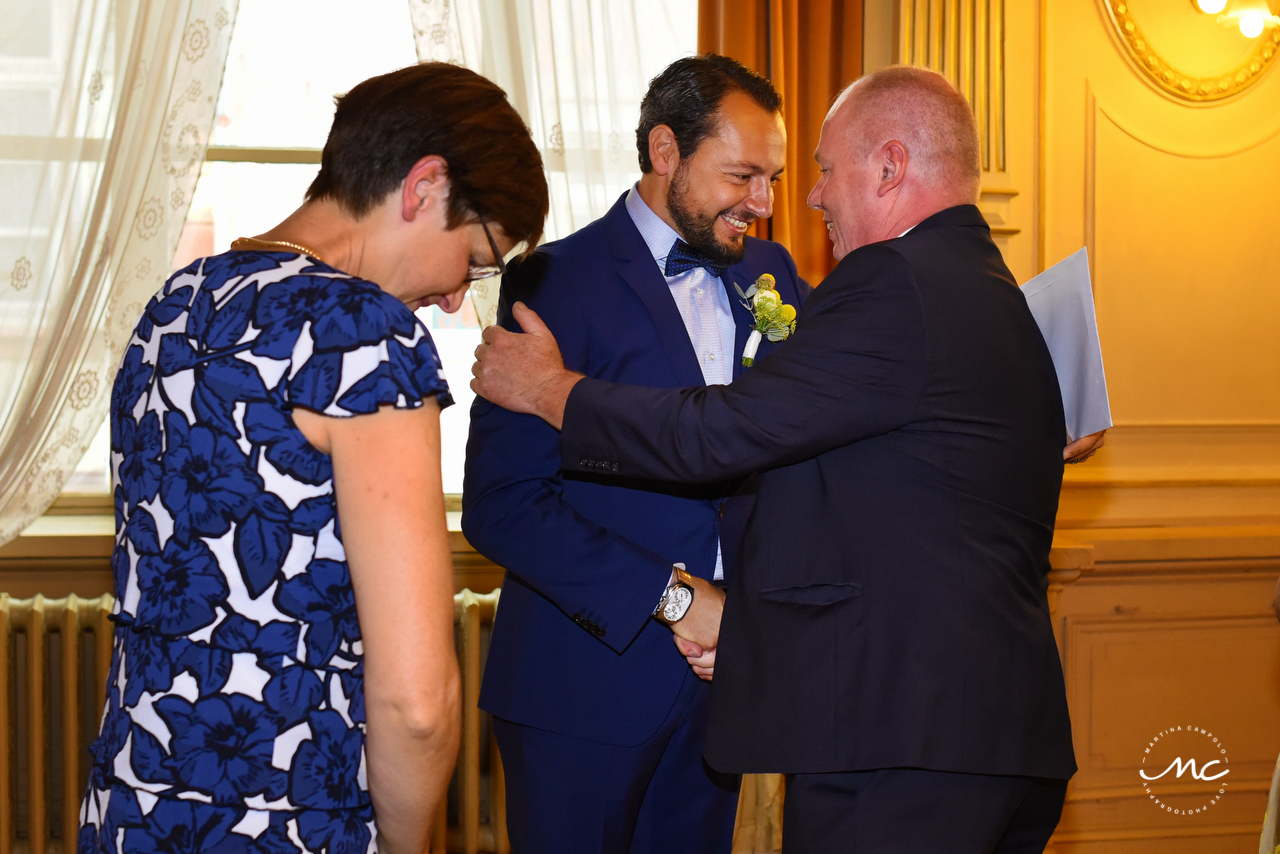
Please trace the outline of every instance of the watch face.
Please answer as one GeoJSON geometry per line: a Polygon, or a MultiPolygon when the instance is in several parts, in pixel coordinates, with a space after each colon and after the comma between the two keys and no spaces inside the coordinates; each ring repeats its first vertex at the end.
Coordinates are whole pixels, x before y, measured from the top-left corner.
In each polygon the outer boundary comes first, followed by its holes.
{"type": "Polygon", "coordinates": [[[668,600],[663,610],[663,616],[669,622],[676,622],[682,618],[690,605],[692,600],[692,590],[682,585],[676,587],[669,592],[668,600]]]}

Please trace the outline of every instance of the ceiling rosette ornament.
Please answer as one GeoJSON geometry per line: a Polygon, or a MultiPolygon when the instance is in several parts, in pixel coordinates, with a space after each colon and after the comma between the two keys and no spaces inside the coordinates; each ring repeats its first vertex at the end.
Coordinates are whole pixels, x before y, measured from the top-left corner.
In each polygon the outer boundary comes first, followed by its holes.
{"type": "Polygon", "coordinates": [[[1238,95],[1263,76],[1280,52],[1280,27],[1267,28],[1256,38],[1245,38],[1237,29],[1222,26],[1215,16],[1202,13],[1191,3],[1162,0],[1099,0],[1123,50],[1148,82],[1167,95],[1184,102],[1211,102],[1238,95]]]}

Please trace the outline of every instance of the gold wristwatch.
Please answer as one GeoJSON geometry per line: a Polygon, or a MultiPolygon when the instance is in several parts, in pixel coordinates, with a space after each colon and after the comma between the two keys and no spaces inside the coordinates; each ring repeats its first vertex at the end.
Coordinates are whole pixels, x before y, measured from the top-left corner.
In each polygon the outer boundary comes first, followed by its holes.
{"type": "Polygon", "coordinates": [[[683,618],[692,604],[694,597],[694,589],[692,585],[692,577],[685,569],[683,564],[676,563],[673,567],[673,573],[674,579],[663,595],[654,613],[655,618],[667,624],[674,624],[683,618]]]}

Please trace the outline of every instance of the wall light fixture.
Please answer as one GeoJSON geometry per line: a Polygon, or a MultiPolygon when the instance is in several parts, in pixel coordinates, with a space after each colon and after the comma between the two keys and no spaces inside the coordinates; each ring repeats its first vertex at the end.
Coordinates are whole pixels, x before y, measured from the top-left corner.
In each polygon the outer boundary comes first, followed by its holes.
{"type": "Polygon", "coordinates": [[[1280,25],[1280,17],[1273,12],[1269,0],[1192,0],[1193,6],[1203,13],[1217,16],[1217,21],[1225,26],[1238,28],[1242,35],[1251,39],[1259,37],[1265,30],[1280,25]]]}

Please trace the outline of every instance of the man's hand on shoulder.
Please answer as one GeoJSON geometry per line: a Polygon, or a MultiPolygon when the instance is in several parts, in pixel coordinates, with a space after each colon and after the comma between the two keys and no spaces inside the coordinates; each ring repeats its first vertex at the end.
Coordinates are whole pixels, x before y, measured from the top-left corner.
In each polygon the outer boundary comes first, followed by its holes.
{"type": "Polygon", "coordinates": [[[566,369],[555,337],[534,311],[521,302],[516,302],[512,308],[513,317],[524,333],[513,333],[496,326],[485,328],[482,337],[483,343],[477,347],[472,372],[475,377],[469,385],[476,394],[511,411],[537,415],[558,430],[562,425],[565,406],[571,389],[584,376],[566,369]]]}

